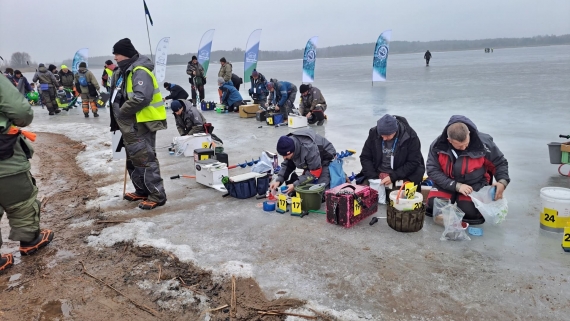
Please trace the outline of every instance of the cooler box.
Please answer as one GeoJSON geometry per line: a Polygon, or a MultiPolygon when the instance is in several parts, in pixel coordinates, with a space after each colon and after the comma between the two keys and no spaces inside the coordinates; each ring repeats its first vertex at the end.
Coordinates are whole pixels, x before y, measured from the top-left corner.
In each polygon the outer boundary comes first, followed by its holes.
{"type": "Polygon", "coordinates": [[[193,135],[176,137],[173,138],[173,142],[176,147],[176,154],[182,154],[186,157],[194,157],[194,150],[204,148],[209,148],[212,142],[211,135],[203,133],[193,135]]]}
{"type": "MultiPolygon", "coordinates": [[[[228,192],[225,196],[231,196],[240,199],[246,199],[258,195],[262,195],[260,191],[262,190],[258,191],[257,178],[264,177],[268,177],[267,175],[253,172],[230,177],[224,185],[228,192]]],[[[268,184],[262,192],[264,196],[267,189],[268,184]]]]}
{"type": "Polygon", "coordinates": [[[326,211],[327,221],[332,224],[340,225],[346,228],[351,227],[367,217],[377,212],[378,206],[378,192],[368,186],[355,186],[345,183],[325,192],[326,211]]]}
{"type": "Polygon", "coordinates": [[[256,120],[259,121],[266,121],[267,115],[267,111],[263,110],[258,110],[256,113],[256,120]]]}
{"type": "Polygon", "coordinates": [[[299,128],[308,126],[307,118],[303,116],[293,115],[289,115],[288,118],[288,127],[291,128],[299,128]]]}
{"type": "Polygon", "coordinates": [[[226,164],[217,161],[211,162],[213,160],[208,160],[207,162],[201,161],[197,161],[195,165],[196,171],[196,182],[206,186],[211,187],[215,185],[223,186],[222,179],[224,176],[228,176],[228,169],[226,164]]]}
{"type": "Polygon", "coordinates": [[[213,149],[205,148],[201,148],[199,149],[195,149],[194,152],[194,160],[195,162],[208,159],[214,158],[214,151],[213,149]]]}
{"type": "Polygon", "coordinates": [[[267,125],[277,125],[282,123],[283,121],[283,115],[279,113],[268,113],[266,117],[266,121],[267,125]]]}
{"type": "Polygon", "coordinates": [[[259,104],[253,104],[249,105],[245,105],[239,106],[239,114],[240,118],[251,118],[256,117],[256,114],[259,109],[259,104]]]}

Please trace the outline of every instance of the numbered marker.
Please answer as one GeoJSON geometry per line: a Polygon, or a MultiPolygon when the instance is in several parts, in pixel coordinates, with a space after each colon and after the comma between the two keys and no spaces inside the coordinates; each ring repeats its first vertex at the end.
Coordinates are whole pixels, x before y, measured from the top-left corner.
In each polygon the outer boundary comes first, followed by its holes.
{"type": "Polygon", "coordinates": [[[413,208],[413,210],[416,210],[421,208],[421,204],[419,201],[418,203],[414,203],[413,208]]]}
{"type": "Polygon", "coordinates": [[[565,227],[564,230],[562,242],[562,247],[566,252],[570,252],[570,227],[565,227]]]}
{"type": "Polygon", "coordinates": [[[289,125],[292,126],[293,124],[293,119],[291,118],[289,118],[289,125]]]}
{"type": "Polygon", "coordinates": [[[412,199],[414,198],[417,187],[412,183],[409,183],[405,184],[405,194],[407,199],[412,199]]]}
{"type": "Polygon", "coordinates": [[[201,148],[208,148],[210,144],[208,143],[210,142],[202,142],[201,146],[203,147],[201,148]]]}
{"type": "Polygon", "coordinates": [[[547,227],[554,228],[558,228],[559,226],[558,221],[557,223],[558,217],[558,213],[556,210],[547,208],[543,208],[543,212],[540,215],[540,220],[541,224],[547,227]]]}
{"type": "Polygon", "coordinates": [[[361,207],[359,203],[355,200],[354,201],[354,216],[360,215],[361,213],[361,207]]]}
{"type": "Polygon", "coordinates": [[[301,199],[298,197],[295,197],[291,198],[291,212],[294,214],[300,214],[301,212],[301,199]]]}
{"type": "Polygon", "coordinates": [[[209,159],[209,156],[207,155],[200,155],[200,160],[205,160],[209,159]]]}
{"type": "Polygon", "coordinates": [[[278,197],[278,208],[283,211],[287,211],[287,205],[286,196],[284,194],[280,194],[278,197]]]}
{"type": "Polygon", "coordinates": [[[390,207],[394,207],[394,203],[393,200],[390,199],[389,204],[390,207]]]}
{"type": "Polygon", "coordinates": [[[269,125],[273,125],[273,117],[269,117],[265,120],[267,120],[267,124],[269,125]]]}

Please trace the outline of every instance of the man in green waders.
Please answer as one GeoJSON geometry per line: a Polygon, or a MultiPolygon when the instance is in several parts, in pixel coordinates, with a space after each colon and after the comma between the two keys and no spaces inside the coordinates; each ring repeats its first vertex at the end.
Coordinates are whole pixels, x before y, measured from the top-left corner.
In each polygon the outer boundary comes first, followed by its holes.
{"type": "Polygon", "coordinates": [[[152,72],[154,65],[148,57],[139,54],[128,37],[118,41],[113,47],[113,53],[118,66],[111,79],[111,104],[112,108],[111,117],[111,131],[121,130],[122,142],[125,146],[127,158],[127,168],[136,192],[124,194],[124,200],[139,202],[138,207],[145,210],[153,209],[166,203],[166,196],[155,151],[156,145],[156,131],[166,129],[166,110],[157,80],[152,72]]]}
{"type": "MultiPolygon", "coordinates": [[[[6,77],[0,76],[0,219],[6,211],[10,227],[9,239],[20,242],[20,254],[25,255],[31,254],[50,243],[54,236],[53,230],[40,230],[40,209],[41,203],[36,199],[38,191],[30,171],[31,166],[28,160],[32,157],[33,150],[28,141],[15,126],[22,127],[27,126],[33,121],[33,112],[29,103],[6,77]]],[[[13,265],[13,255],[9,253],[0,255],[0,272],[13,265]]],[[[2,243],[2,238],[0,234],[0,247],[2,243]]]]}

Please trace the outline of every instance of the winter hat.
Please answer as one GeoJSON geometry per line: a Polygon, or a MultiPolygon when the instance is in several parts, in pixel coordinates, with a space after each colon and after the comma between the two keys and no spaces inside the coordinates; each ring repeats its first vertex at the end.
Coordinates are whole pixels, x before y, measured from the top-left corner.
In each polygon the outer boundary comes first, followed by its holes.
{"type": "Polygon", "coordinates": [[[272,82],[268,82],[266,85],[266,87],[268,90],[273,89],[274,85],[274,83],[272,82]]]}
{"type": "Polygon", "coordinates": [[[165,89],[169,89],[169,88],[171,84],[167,82],[164,82],[164,87],[165,89]]]}
{"type": "Polygon", "coordinates": [[[294,152],[295,150],[295,145],[294,140],[287,136],[281,136],[278,141],[277,144],[277,151],[280,155],[285,156],[290,154],[294,152]]]}
{"type": "Polygon", "coordinates": [[[194,55],[193,55],[191,60],[194,61],[192,60],[197,60],[197,57],[194,55]]]}
{"type": "Polygon", "coordinates": [[[301,84],[303,85],[300,85],[299,90],[300,88],[300,93],[302,94],[308,91],[309,89],[309,85],[305,84],[301,84]]]}
{"type": "Polygon", "coordinates": [[[378,135],[390,135],[396,133],[398,129],[398,126],[397,121],[394,116],[387,114],[380,118],[377,122],[377,131],[378,135]]]}
{"type": "Polygon", "coordinates": [[[218,84],[222,84],[226,82],[225,81],[224,78],[220,77],[218,77],[218,84]]]}
{"type": "Polygon", "coordinates": [[[227,62],[225,57],[222,57],[220,60],[220,62],[222,62],[226,63],[227,62]]]}
{"type": "Polygon", "coordinates": [[[55,65],[51,64],[50,64],[48,68],[49,71],[52,71],[57,69],[57,67],[55,65]]]}
{"type": "Polygon", "coordinates": [[[39,63],[38,68],[45,67],[45,64],[43,63],[39,63]]]}
{"type": "Polygon", "coordinates": [[[14,75],[21,75],[22,74],[20,70],[14,70],[14,75]]]}
{"type": "Polygon", "coordinates": [[[87,68],[87,64],[85,62],[81,62],[79,65],[79,68],[84,67],[82,68],[87,68]]]}
{"type": "Polygon", "coordinates": [[[255,77],[259,76],[258,75],[258,73],[255,69],[253,70],[251,75],[255,77]]]}
{"type": "Polygon", "coordinates": [[[174,112],[178,112],[182,107],[182,104],[177,100],[173,100],[170,105],[170,109],[174,112]]]}
{"type": "Polygon", "coordinates": [[[67,69],[69,68],[65,65],[61,65],[60,69],[67,69]]]}
{"type": "Polygon", "coordinates": [[[126,38],[119,40],[113,47],[113,54],[119,54],[129,58],[131,58],[139,53],[137,51],[131,42],[130,38],[126,38]]]}
{"type": "Polygon", "coordinates": [[[105,63],[106,66],[111,65],[114,63],[110,60],[106,60],[105,63]]]}

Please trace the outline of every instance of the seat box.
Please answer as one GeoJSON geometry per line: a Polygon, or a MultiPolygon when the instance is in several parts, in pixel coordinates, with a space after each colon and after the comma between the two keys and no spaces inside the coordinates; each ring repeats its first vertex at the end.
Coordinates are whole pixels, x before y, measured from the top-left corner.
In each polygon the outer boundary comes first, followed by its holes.
{"type": "Polygon", "coordinates": [[[250,105],[245,105],[239,106],[239,114],[240,118],[251,118],[256,117],[256,114],[259,109],[259,105],[257,104],[252,104],[250,105]]]}

